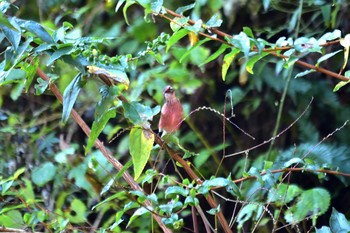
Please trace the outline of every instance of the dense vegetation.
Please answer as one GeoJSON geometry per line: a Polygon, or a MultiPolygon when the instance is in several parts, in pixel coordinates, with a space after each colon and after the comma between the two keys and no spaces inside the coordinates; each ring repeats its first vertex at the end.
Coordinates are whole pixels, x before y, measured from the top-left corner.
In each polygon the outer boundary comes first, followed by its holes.
{"type": "Polygon", "coordinates": [[[0,4],[0,154],[0,230],[60,232],[66,231],[87,232],[349,232],[350,184],[349,84],[350,6],[347,0],[257,0],[227,1],[203,0],[194,2],[182,1],[142,0],[97,1],[89,0],[8,1],[2,0],[0,4]],[[173,85],[186,113],[179,132],[159,137],[158,125],[164,86],[173,85]]]}

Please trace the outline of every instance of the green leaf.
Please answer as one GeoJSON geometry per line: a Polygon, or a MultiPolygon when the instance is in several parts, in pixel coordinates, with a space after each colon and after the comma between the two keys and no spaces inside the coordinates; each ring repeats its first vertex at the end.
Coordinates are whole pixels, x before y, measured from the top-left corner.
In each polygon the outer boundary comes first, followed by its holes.
{"type": "Polygon", "coordinates": [[[177,195],[181,195],[185,197],[186,196],[189,194],[189,191],[180,186],[170,186],[172,187],[168,187],[165,192],[165,198],[172,197],[177,195]]]}
{"type": "Polygon", "coordinates": [[[34,21],[29,20],[25,20],[17,19],[17,21],[20,26],[21,27],[31,32],[36,35],[43,41],[47,43],[54,43],[54,41],[50,34],[44,29],[42,25],[34,21]]]}
{"type": "Polygon", "coordinates": [[[305,76],[311,73],[317,72],[315,71],[317,70],[310,69],[308,70],[306,70],[297,74],[294,78],[297,78],[305,76]]]}
{"type": "Polygon", "coordinates": [[[343,233],[348,233],[350,230],[350,225],[344,214],[340,213],[334,208],[332,208],[332,213],[329,222],[332,232],[343,233]]]}
{"type": "Polygon", "coordinates": [[[10,24],[11,22],[12,27],[10,28],[6,26],[2,25],[0,25],[2,30],[4,33],[9,42],[11,43],[16,52],[20,43],[21,37],[21,32],[20,27],[16,21],[14,17],[13,17],[9,19],[10,24]],[[11,29],[14,28],[16,29],[11,29]]]}
{"type": "Polygon", "coordinates": [[[249,27],[243,27],[243,32],[249,37],[254,38],[254,35],[252,29],[249,27]]]}
{"type": "Polygon", "coordinates": [[[324,61],[329,59],[329,58],[334,56],[335,55],[340,52],[342,52],[342,50],[340,50],[330,53],[324,55],[320,57],[317,61],[317,62],[315,66],[318,67],[320,63],[324,61]]]}
{"type": "MultiPolygon", "coordinates": [[[[150,211],[146,208],[145,207],[141,207],[137,209],[131,217],[127,225],[127,227],[137,218],[140,216],[148,213],[149,215],[150,211]]],[[[148,208],[151,208],[150,205],[148,208]]]]}
{"type": "Polygon", "coordinates": [[[257,219],[258,217],[259,219],[259,215],[257,215],[258,210],[259,206],[256,204],[247,204],[240,210],[237,216],[238,228],[242,228],[244,223],[252,218],[253,214],[255,214],[257,219]]]}
{"type": "Polygon", "coordinates": [[[9,71],[7,71],[1,74],[0,75],[0,86],[1,86],[12,83],[18,83],[25,78],[26,74],[25,71],[24,71],[20,69],[12,69],[9,71]]]}
{"type": "Polygon", "coordinates": [[[63,56],[68,55],[70,55],[73,51],[74,53],[74,47],[69,45],[70,46],[60,48],[55,51],[51,56],[48,62],[47,61],[47,66],[51,65],[52,63],[63,56]]]}
{"type": "Polygon", "coordinates": [[[184,203],[185,206],[189,205],[193,206],[197,206],[199,205],[199,201],[198,198],[191,196],[187,196],[184,203]]]}
{"type": "Polygon", "coordinates": [[[11,24],[7,16],[1,11],[0,12],[0,27],[2,30],[3,26],[7,26],[6,27],[12,30],[18,31],[18,29],[11,24]]]}
{"type": "Polygon", "coordinates": [[[112,107],[116,98],[120,93],[120,90],[118,86],[103,86],[100,88],[100,92],[102,96],[101,100],[97,103],[95,110],[95,119],[92,126],[90,135],[85,149],[85,153],[89,153],[97,138],[100,134],[109,120],[110,119],[115,117],[116,115],[116,108],[112,107]]]}
{"type": "Polygon", "coordinates": [[[110,118],[115,118],[116,114],[116,109],[114,108],[112,108],[108,110],[104,112],[103,112],[100,118],[95,120],[93,123],[91,130],[91,132],[88,140],[87,145],[85,149],[85,153],[89,153],[96,140],[108,122],[110,118]]]}
{"type": "Polygon", "coordinates": [[[196,34],[201,30],[203,23],[204,22],[200,19],[199,19],[192,25],[184,25],[184,28],[191,32],[194,32],[196,34]]]}
{"type": "Polygon", "coordinates": [[[127,15],[127,10],[130,6],[135,4],[137,2],[133,0],[127,0],[126,3],[123,8],[123,13],[126,24],[129,25],[129,23],[127,15]]]}
{"type": "Polygon", "coordinates": [[[15,228],[21,229],[22,228],[24,223],[23,220],[21,212],[17,210],[13,210],[9,211],[5,214],[1,214],[0,217],[0,224],[2,227],[15,228]]]}
{"type": "Polygon", "coordinates": [[[219,205],[215,208],[213,208],[208,211],[206,211],[207,213],[211,215],[215,215],[220,212],[220,204],[217,204],[219,205]]]}
{"type": "Polygon", "coordinates": [[[134,125],[138,125],[147,127],[148,123],[148,121],[152,120],[154,115],[158,114],[160,110],[160,109],[159,105],[152,109],[148,106],[143,105],[140,103],[136,102],[126,103],[128,102],[124,102],[122,103],[124,110],[124,116],[131,121],[134,125]]]}
{"type": "Polygon", "coordinates": [[[45,162],[40,166],[33,169],[32,176],[32,181],[37,185],[41,187],[43,186],[50,181],[53,180],[56,174],[57,167],[52,163],[50,162],[45,162]]]}
{"type": "Polygon", "coordinates": [[[208,21],[205,25],[210,28],[219,27],[220,27],[223,21],[223,20],[219,18],[220,16],[220,15],[216,13],[216,14],[213,15],[208,21]]]}
{"type": "Polygon", "coordinates": [[[242,32],[240,34],[236,35],[235,35],[229,40],[231,44],[237,48],[244,53],[244,56],[247,57],[249,56],[250,48],[250,40],[246,33],[242,32]]]}
{"type": "Polygon", "coordinates": [[[49,82],[45,80],[41,79],[43,78],[38,78],[37,81],[39,83],[34,85],[35,90],[35,94],[38,95],[40,95],[44,93],[47,88],[49,84],[49,82]]]}
{"type": "Polygon", "coordinates": [[[79,199],[76,198],[71,202],[69,210],[65,213],[65,217],[68,217],[71,223],[82,223],[86,222],[87,209],[84,203],[79,199]]]}
{"type": "Polygon", "coordinates": [[[175,12],[178,14],[182,15],[184,12],[194,8],[196,4],[197,3],[194,3],[192,4],[180,7],[178,9],[177,8],[175,12]]]}
{"type": "Polygon", "coordinates": [[[17,180],[19,176],[23,174],[25,172],[26,168],[24,167],[17,169],[14,174],[13,177],[14,180],[17,180]]]}
{"type": "Polygon", "coordinates": [[[328,32],[323,35],[319,40],[320,41],[329,41],[334,40],[340,38],[341,38],[341,31],[338,29],[337,29],[332,32],[328,32]]]}
{"type": "Polygon", "coordinates": [[[29,89],[34,77],[35,77],[37,68],[38,68],[39,64],[39,59],[38,57],[34,57],[31,62],[23,64],[24,69],[26,73],[26,81],[25,83],[26,91],[27,93],[29,89]]]}
{"type": "Polygon", "coordinates": [[[79,72],[76,76],[70,83],[66,88],[63,94],[63,104],[62,119],[62,123],[66,123],[70,115],[71,111],[81,89],[82,85],[81,78],[82,80],[82,74],[80,73],[79,72]]]}
{"type": "Polygon", "coordinates": [[[271,189],[268,194],[268,202],[276,202],[274,203],[278,206],[282,206],[292,201],[298,196],[302,193],[303,190],[298,187],[297,185],[292,185],[294,184],[289,185],[282,183],[271,189]]]}
{"type": "Polygon", "coordinates": [[[328,227],[324,226],[323,225],[320,229],[316,228],[316,233],[332,233],[331,229],[328,227]]]}
{"type": "Polygon", "coordinates": [[[103,199],[103,200],[91,208],[91,210],[93,210],[100,206],[113,200],[117,198],[122,197],[126,195],[126,192],[125,191],[122,191],[118,192],[114,194],[113,195],[103,199]]]}
{"type": "Polygon", "coordinates": [[[183,60],[195,49],[205,43],[209,41],[211,41],[211,39],[210,38],[206,38],[198,42],[184,53],[180,59],[179,61],[181,64],[183,60]]]}
{"type": "Polygon", "coordinates": [[[341,81],[334,87],[333,92],[336,92],[341,88],[346,85],[350,83],[350,79],[349,81],[341,81]]]}
{"type": "Polygon", "coordinates": [[[199,65],[199,66],[203,66],[203,65],[208,63],[212,61],[222,54],[225,50],[226,51],[227,48],[230,48],[230,46],[225,44],[222,44],[217,51],[208,57],[204,62],[199,65]]]}
{"type": "Polygon", "coordinates": [[[329,207],[330,203],[331,197],[328,191],[322,188],[315,188],[303,192],[298,199],[298,202],[287,210],[285,216],[285,220],[289,223],[294,224],[298,223],[307,217],[311,215],[313,224],[314,225],[316,224],[316,220],[318,216],[326,212],[329,207]]]}
{"type": "Polygon", "coordinates": [[[240,51],[238,48],[232,48],[231,52],[225,55],[223,60],[222,71],[222,78],[224,82],[226,77],[227,71],[228,69],[236,56],[240,51]]]}
{"type": "Polygon", "coordinates": [[[246,69],[250,74],[254,74],[253,69],[254,66],[256,62],[257,62],[261,59],[270,54],[267,52],[263,52],[263,53],[255,55],[249,58],[249,59],[246,64],[246,69]]]}
{"type": "Polygon", "coordinates": [[[173,34],[169,39],[167,42],[166,50],[166,54],[170,48],[171,47],[176,43],[182,38],[186,36],[188,34],[188,30],[184,29],[180,29],[182,30],[179,30],[173,33],[173,34]]]}
{"type": "Polygon", "coordinates": [[[139,127],[133,127],[130,133],[129,139],[130,143],[129,147],[131,156],[132,156],[134,168],[134,178],[136,181],[141,174],[148,160],[153,146],[154,140],[154,136],[151,132],[146,130],[139,127]]]}
{"type": "Polygon", "coordinates": [[[151,3],[151,8],[153,12],[158,14],[162,8],[163,4],[163,0],[152,0],[151,3]]]}

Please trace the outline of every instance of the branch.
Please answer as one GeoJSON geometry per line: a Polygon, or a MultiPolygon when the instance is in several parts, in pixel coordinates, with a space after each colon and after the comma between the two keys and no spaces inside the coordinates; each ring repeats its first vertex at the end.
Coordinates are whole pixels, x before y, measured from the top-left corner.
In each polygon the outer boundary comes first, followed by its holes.
{"type": "MultiPolygon", "coordinates": [[[[157,135],[155,137],[155,142],[162,148],[166,150],[173,159],[181,164],[185,171],[190,177],[193,180],[198,184],[202,184],[203,182],[195,173],[189,166],[187,162],[179,156],[179,154],[175,152],[157,135]]],[[[219,221],[225,233],[230,233],[232,232],[222,212],[220,211],[217,215],[219,221]]],[[[211,208],[217,208],[217,205],[215,201],[211,195],[208,195],[207,200],[211,208]]]]}
{"type": "MultiPolygon", "coordinates": [[[[306,62],[298,60],[296,63],[298,65],[305,68],[312,69],[316,71],[327,75],[333,78],[335,78],[344,81],[349,81],[349,79],[344,76],[334,72],[328,70],[323,68],[317,67],[306,62]]],[[[288,58],[288,56],[280,55],[282,54],[277,54],[276,51],[285,50],[292,48],[293,47],[288,46],[284,47],[280,47],[269,49],[265,49],[262,51],[267,52],[276,57],[283,58],[288,58]]],[[[197,33],[205,37],[219,42],[225,44],[232,46],[236,46],[222,39],[214,37],[208,34],[201,32],[197,33]]],[[[210,28],[210,31],[214,32],[215,34],[224,38],[226,37],[231,38],[232,38],[232,36],[215,28],[210,28]]],[[[169,9],[165,8],[166,12],[174,17],[182,18],[184,16],[177,13],[169,9]]],[[[179,25],[182,26],[174,20],[170,18],[164,14],[158,14],[159,16],[179,25]]],[[[339,43],[339,39],[335,41],[328,42],[325,44],[320,45],[322,46],[328,46],[330,45],[339,43]]],[[[187,21],[190,25],[194,25],[196,23],[191,19],[187,21]]],[[[255,50],[255,48],[252,49],[255,50]]]]}
{"type": "MultiPolygon", "coordinates": [[[[123,169],[123,165],[109,153],[107,149],[99,139],[96,138],[95,145],[102,153],[113,166],[119,171],[123,169]]],[[[43,79],[49,82],[49,86],[51,90],[58,100],[63,104],[63,99],[61,93],[57,87],[43,71],[39,68],[37,68],[36,73],[43,79]]],[[[91,131],[89,127],[77,112],[72,108],[71,115],[74,120],[81,128],[89,138],[91,131]]],[[[136,183],[130,174],[124,170],[123,177],[133,190],[142,191],[141,187],[136,183]]],[[[151,213],[154,218],[165,233],[171,233],[172,231],[166,227],[159,216],[153,213],[151,213]]],[[[146,206],[150,206],[152,205],[150,201],[146,200],[145,203],[146,206]]]]}
{"type": "MultiPolygon", "coordinates": [[[[294,172],[316,172],[330,174],[334,175],[338,175],[348,177],[350,178],[350,174],[348,173],[341,172],[330,170],[319,169],[315,170],[303,168],[283,168],[285,169],[280,169],[268,171],[271,173],[275,173],[294,172]]],[[[258,177],[254,176],[248,176],[250,177],[246,177],[238,179],[233,181],[234,183],[238,183],[246,181],[246,180],[255,179],[258,177]]],[[[267,172],[261,172],[260,175],[262,176],[267,174],[267,172]]]]}

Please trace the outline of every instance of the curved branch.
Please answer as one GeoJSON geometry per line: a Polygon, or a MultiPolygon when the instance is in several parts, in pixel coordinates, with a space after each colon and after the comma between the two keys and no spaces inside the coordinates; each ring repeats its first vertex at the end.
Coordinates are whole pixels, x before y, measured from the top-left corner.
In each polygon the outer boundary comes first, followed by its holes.
{"type": "MultiPolygon", "coordinates": [[[[323,68],[317,67],[306,62],[298,60],[296,63],[298,65],[305,68],[312,69],[316,71],[337,79],[344,81],[349,81],[349,79],[342,75],[328,70],[323,68]]],[[[283,58],[288,58],[288,56],[277,54],[276,51],[285,50],[291,49],[293,47],[287,46],[285,47],[280,47],[268,49],[264,49],[263,51],[268,52],[272,55],[276,57],[283,58]]],[[[233,46],[235,46],[219,38],[217,38],[202,32],[197,33],[205,37],[219,42],[225,44],[233,46]]],[[[232,38],[232,36],[215,28],[210,28],[210,32],[211,31],[217,35],[222,37],[225,38],[225,37],[232,38]]],[[[185,17],[182,15],[178,14],[175,12],[169,9],[165,8],[166,12],[174,17],[185,17]]],[[[159,16],[179,25],[175,20],[174,20],[163,14],[158,14],[159,16]]],[[[336,41],[331,41],[321,45],[322,46],[327,46],[340,43],[339,42],[339,40],[334,40],[336,41]]],[[[191,25],[195,24],[194,20],[189,19],[188,22],[191,25]]]]}
{"type": "MultiPolygon", "coordinates": [[[[109,153],[107,149],[99,139],[96,138],[95,145],[102,153],[113,166],[119,171],[123,168],[123,165],[109,153]]],[[[57,87],[45,73],[39,68],[37,68],[36,73],[43,79],[49,82],[49,86],[52,92],[60,102],[63,105],[63,99],[62,95],[57,87]]],[[[74,120],[81,128],[88,137],[89,137],[91,131],[89,127],[77,112],[72,108],[71,115],[74,120]]],[[[141,187],[137,184],[130,174],[124,170],[123,177],[133,190],[138,190],[142,191],[141,187]]],[[[151,213],[153,217],[157,222],[163,231],[167,233],[171,233],[172,231],[166,227],[159,216],[153,213],[151,213]]],[[[150,201],[146,200],[145,203],[146,206],[150,206],[152,205],[150,201]]]]}

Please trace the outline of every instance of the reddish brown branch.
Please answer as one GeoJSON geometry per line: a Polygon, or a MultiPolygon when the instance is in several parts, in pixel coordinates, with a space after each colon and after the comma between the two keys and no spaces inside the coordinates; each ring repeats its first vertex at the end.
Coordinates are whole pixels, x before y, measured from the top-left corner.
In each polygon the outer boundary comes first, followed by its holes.
{"type": "MultiPolygon", "coordinates": [[[[123,168],[123,165],[116,159],[111,155],[107,149],[99,139],[95,140],[95,145],[102,153],[113,166],[119,171],[123,168]]],[[[43,79],[49,82],[49,86],[51,90],[58,100],[63,104],[63,99],[61,94],[59,90],[55,84],[51,82],[50,78],[38,67],[36,73],[43,79]]],[[[77,112],[72,108],[71,115],[74,120],[81,128],[88,137],[89,137],[91,131],[89,127],[77,112]]],[[[124,170],[123,177],[133,190],[138,190],[142,191],[141,187],[136,183],[130,174],[124,170]]],[[[159,216],[153,213],[152,214],[153,218],[154,218],[165,233],[171,233],[172,231],[166,227],[159,216]]],[[[145,204],[147,206],[151,206],[151,202],[146,199],[145,204]]]]}
{"type": "MultiPolygon", "coordinates": [[[[349,79],[344,76],[334,72],[328,70],[323,68],[317,67],[306,62],[298,60],[296,63],[298,65],[305,68],[312,69],[316,71],[327,75],[333,78],[335,78],[344,81],[348,81],[349,79]]],[[[281,58],[288,58],[288,56],[280,55],[282,54],[277,54],[276,51],[285,50],[291,49],[293,47],[287,46],[285,47],[279,47],[270,49],[266,49],[262,50],[265,52],[269,52],[272,55],[281,58]]],[[[235,46],[219,38],[217,38],[202,32],[199,32],[199,34],[207,38],[217,41],[221,43],[226,44],[233,46],[235,46]]],[[[217,35],[222,37],[225,38],[225,37],[232,38],[232,36],[219,30],[215,28],[210,28],[210,32],[211,31],[217,35]]],[[[165,8],[166,12],[174,17],[185,17],[182,15],[178,14],[175,12],[169,9],[165,8]]],[[[177,22],[169,17],[163,14],[159,14],[159,16],[179,25],[177,22]]],[[[321,45],[322,46],[327,46],[340,43],[339,42],[339,40],[334,40],[336,41],[331,41],[321,45]]],[[[189,19],[188,22],[190,25],[194,25],[195,23],[193,20],[189,19]]]]}
{"type": "MultiPolygon", "coordinates": [[[[301,168],[283,168],[285,169],[272,170],[268,172],[271,173],[276,173],[295,172],[316,172],[329,174],[333,175],[337,175],[341,176],[350,177],[350,175],[349,173],[339,172],[337,171],[320,169],[316,170],[301,168]]],[[[254,176],[248,176],[250,177],[246,177],[234,180],[233,182],[236,183],[240,183],[251,179],[255,179],[258,177],[254,176]]],[[[262,176],[267,174],[267,172],[261,172],[260,175],[262,176]]]]}
{"type": "MultiPolygon", "coordinates": [[[[190,167],[186,161],[180,157],[178,153],[175,152],[170,148],[167,145],[160,137],[156,135],[155,140],[157,144],[161,146],[161,148],[165,149],[169,154],[175,161],[179,162],[185,171],[190,177],[193,180],[198,184],[202,184],[203,182],[195,173],[190,167]]],[[[219,221],[222,227],[224,232],[228,233],[232,232],[222,212],[220,211],[217,215],[219,221]]],[[[217,208],[217,206],[216,202],[212,196],[208,194],[207,200],[211,208],[217,208]]]]}

